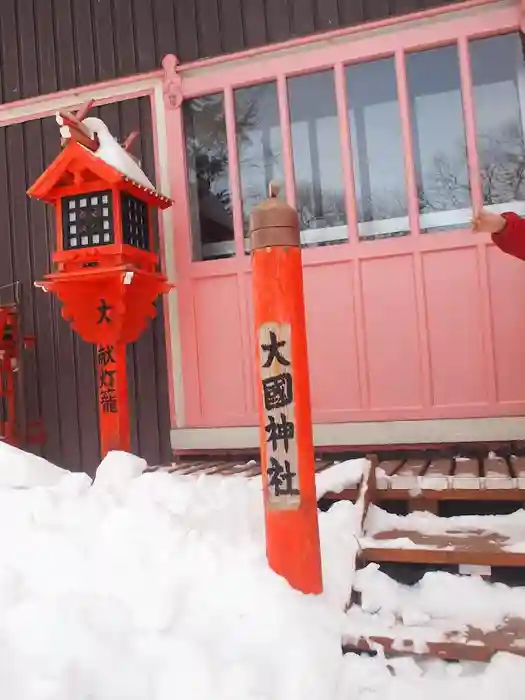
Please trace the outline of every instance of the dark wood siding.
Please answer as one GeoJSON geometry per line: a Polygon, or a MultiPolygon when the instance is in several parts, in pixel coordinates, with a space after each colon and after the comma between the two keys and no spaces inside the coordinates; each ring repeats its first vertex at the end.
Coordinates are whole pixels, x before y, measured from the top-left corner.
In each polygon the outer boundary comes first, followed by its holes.
{"type": "MultiPolygon", "coordinates": [[[[5,174],[0,180],[0,229],[2,233],[2,253],[0,257],[0,287],[20,280],[25,333],[36,335],[37,343],[34,362],[31,350],[25,354],[24,392],[27,420],[32,421],[40,417],[44,420],[47,440],[41,454],[70,469],[93,470],[99,461],[98,424],[93,346],[86,344],[74,334],[60,315],[60,309],[53,296],[35,288],[32,284],[50,270],[50,256],[55,246],[55,230],[52,208],[26,197],[26,190],[58,153],[60,148],[58,126],[53,118],[0,128],[0,170],[5,174]]],[[[150,464],[170,460],[168,394],[162,309],[159,303],[157,319],[129,351],[129,391],[132,410],[132,435],[134,451],[147,459],[150,464]]],[[[141,138],[135,142],[133,152],[141,157],[144,170],[154,180],[154,160],[150,104],[147,97],[106,106],[92,112],[104,120],[114,135],[122,140],[134,128],[140,128],[141,138]]],[[[0,301],[10,301],[10,289],[0,290],[0,301]]]]}
{"type": "Polygon", "coordinates": [[[422,9],[447,4],[441,0],[0,0],[0,103],[160,68],[163,55],[174,52],[182,62],[223,54],[319,32],[412,12],[422,9]]]}

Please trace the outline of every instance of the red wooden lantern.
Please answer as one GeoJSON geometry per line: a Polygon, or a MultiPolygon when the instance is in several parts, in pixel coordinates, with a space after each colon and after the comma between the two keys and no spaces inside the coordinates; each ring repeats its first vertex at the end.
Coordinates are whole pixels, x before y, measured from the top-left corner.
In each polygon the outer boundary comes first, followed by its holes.
{"type": "Polygon", "coordinates": [[[54,293],[63,304],[62,315],[84,340],[97,345],[97,360],[101,446],[102,457],[111,449],[130,450],[129,412],[126,376],[126,344],[136,341],[155,312],[154,303],[158,295],[168,292],[172,286],[158,270],[158,256],[154,248],[152,223],[156,210],[171,207],[171,200],[158,193],[127,150],[135,134],[131,135],[121,147],[100,119],[85,118],[90,103],[76,115],[66,112],[57,115],[64,147],[60,154],[28,191],[29,196],[52,204],[56,211],[57,244],[53,259],[57,270],[35,285],[54,293]]]}

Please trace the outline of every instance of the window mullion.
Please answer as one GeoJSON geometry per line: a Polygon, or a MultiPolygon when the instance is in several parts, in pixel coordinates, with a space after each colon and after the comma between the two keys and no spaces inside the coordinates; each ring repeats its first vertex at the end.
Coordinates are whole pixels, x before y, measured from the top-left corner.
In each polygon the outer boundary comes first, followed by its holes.
{"type": "Polygon", "coordinates": [[[395,63],[397,83],[397,90],[401,120],[404,160],[405,178],[409,220],[411,233],[418,235],[420,232],[420,225],[418,191],[415,174],[413,142],[411,124],[411,115],[406,72],[405,55],[403,49],[398,49],[395,54],[395,63]]]}
{"type": "Polygon", "coordinates": [[[346,210],[348,231],[350,242],[354,243],[358,241],[358,219],[355,189],[355,182],[352,159],[351,141],[347,102],[345,68],[341,62],[334,66],[335,78],[335,88],[342,157],[342,168],[344,184],[346,210]]]}
{"type": "Polygon", "coordinates": [[[478,211],[483,205],[483,196],[480,177],[480,168],[477,144],[477,135],[471,72],[468,39],[465,37],[460,37],[458,43],[458,49],[463,110],[470,185],[471,191],[472,207],[474,211],[478,211]]]}
{"type": "Polygon", "coordinates": [[[287,203],[294,208],[296,207],[296,198],[293,156],[287,88],[287,81],[285,75],[278,75],[277,80],[278,103],[282,141],[282,161],[284,177],[284,187],[287,203]]]}
{"type": "Polygon", "coordinates": [[[226,87],[224,94],[224,103],[227,145],[229,169],[229,181],[232,215],[234,231],[235,251],[237,256],[244,256],[245,251],[244,246],[244,228],[243,223],[242,200],[240,187],[239,166],[238,159],[234,94],[231,87],[226,87]]]}

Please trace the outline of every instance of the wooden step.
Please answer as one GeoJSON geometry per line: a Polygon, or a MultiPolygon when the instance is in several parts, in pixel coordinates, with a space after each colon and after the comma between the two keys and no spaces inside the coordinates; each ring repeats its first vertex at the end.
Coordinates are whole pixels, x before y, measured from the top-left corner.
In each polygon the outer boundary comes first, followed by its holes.
{"type": "Polygon", "coordinates": [[[424,473],[429,463],[429,459],[411,459],[405,461],[395,472],[390,479],[390,486],[393,490],[416,491],[420,490],[420,478],[424,473]]]}
{"type": "Polygon", "coordinates": [[[343,638],[344,651],[377,651],[379,645],[388,654],[410,654],[460,660],[488,661],[496,652],[508,652],[525,656],[525,591],[444,572],[430,572],[414,585],[409,586],[396,582],[379,570],[374,563],[357,571],[354,580],[353,604],[347,610],[343,638]]]}
{"type": "MultiPolygon", "coordinates": [[[[249,460],[245,462],[241,460],[235,460],[231,459],[227,460],[210,459],[208,460],[187,460],[175,463],[168,467],[151,467],[146,471],[158,471],[162,470],[182,475],[203,474],[211,475],[215,474],[226,475],[230,475],[241,474],[245,476],[256,476],[261,474],[260,463],[258,460],[249,460]]],[[[318,473],[325,470],[334,464],[333,460],[319,459],[315,459],[315,471],[318,473]]]]}
{"type": "Polygon", "coordinates": [[[446,639],[433,639],[433,630],[417,628],[417,636],[414,631],[401,626],[397,628],[395,637],[390,636],[387,630],[384,634],[358,635],[346,634],[343,639],[343,649],[345,653],[360,651],[376,651],[378,646],[382,647],[384,653],[390,656],[410,654],[424,658],[431,657],[457,661],[467,661],[488,662],[497,653],[506,652],[525,657],[525,618],[511,618],[496,629],[486,632],[472,626],[465,631],[455,630],[453,624],[449,630],[441,630],[446,639]],[[429,632],[425,638],[425,631],[429,632]]]}
{"type": "Polygon", "coordinates": [[[483,470],[484,472],[484,488],[490,491],[497,490],[507,490],[517,488],[517,482],[512,473],[511,466],[506,460],[500,457],[491,457],[484,460],[483,470]]]}
{"type": "Polygon", "coordinates": [[[454,468],[454,464],[452,459],[438,459],[431,462],[421,479],[420,487],[424,491],[444,491],[450,486],[450,477],[454,468]]]}
{"type": "Polygon", "coordinates": [[[423,516],[415,513],[405,516],[399,516],[386,513],[376,506],[371,506],[364,522],[363,533],[359,540],[360,548],[359,559],[364,562],[416,564],[463,565],[490,567],[502,567],[525,566],[525,518],[520,517],[524,510],[512,515],[490,516],[457,516],[453,518],[441,518],[427,514],[423,516]]]}
{"type": "Polygon", "coordinates": [[[525,457],[511,457],[511,464],[516,480],[518,489],[525,490],[525,457]]]}
{"type": "Polygon", "coordinates": [[[390,487],[393,475],[401,468],[405,461],[406,460],[398,459],[400,460],[381,461],[377,467],[376,474],[376,485],[378,490],[386,491],[390,487]]]}
{"type": "MultiPolygon", "coordinates": [[[[476,459],[457,457],[449,458],[399,460],[380,462],[377,471],[377,502],[421,499],[423,503],[433,501],[455,500],[472,501],[494,501],[525,502],[525,457],[512,457],[509,461],[500,457],[490,457],[481,461],[476,459]]],[[[429,511],[437,508],[428,507],[429,511]]]]}
{"type": "Polygon", "coordinates": [[[454,565],[468,565],[476,567],[525,567],[525,553],[505,551],[499,546],[494,533],[484,533],[480,531],[478,535],[474,534],[454,537],[436,536],[425,537],[413,532],[401,532],[383,533],[385,540],[374,538],[374,542],[367,541],[360,553],[360,559],[366,562],[415,564],[454,565]],[[380,546],[386,544],[390,545],[394,543],[385,539],[391,534],[396,537],[405,537],[415,544],[418,548],[397,548],[393,546],[380,546]]]}

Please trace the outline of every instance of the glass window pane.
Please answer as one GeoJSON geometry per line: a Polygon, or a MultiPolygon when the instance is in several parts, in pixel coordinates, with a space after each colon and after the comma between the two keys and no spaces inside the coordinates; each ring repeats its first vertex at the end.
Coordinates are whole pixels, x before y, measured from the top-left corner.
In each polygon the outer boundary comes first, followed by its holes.
{"type": "Polygon", "coordinates": [[[234,256],[234,236],[229,183],[229,170],[225,122],[223,93],[188,100],[183,106],[186,142],[188,181],[190,203],[194,260],[206,260],[234,256]]]}
{"type": "Polygon", "coordinates": [[[352,154],[360,238],[370,239],[405,235],[409,230],[407,210],[403,146],[394,60],[389,58],[348,66],[346,73],[352,154]]]}
{"type": "Polygon", "coordinates": [[[519,98],[525,98],[525,73],[521,43],[518,33],[506,35],[472,41],[470,46],[471,64],[475,109],[478,151],[484,202],[485,206],[507,204],[500,209],[513,209],[518,213],[525,213],[525,150],[522,111],[519,98]]]}
{"type": "MultiPolygon", "coordinates": [[[[249,233],[249,215],[254,206],[268,197],[269,185],[272,180],[283,183],[283,174],[281,164],[282,146],[276,83],[271,82],[235,90],[235,99],[236,135],[243,211],[244,233],[247,237],[249,233]]],[[[247,240],[246,250],[249,251],[249,245],[247,240]]]]}
{"type": "Polygon", "coordinates": [[[321,245],[348,240],[341,159],[341,149],[333,70],[330,70],[288,79],[288,93],[294,164],[297,207],[301,222],[303,245],[321,245]]]}
{"type": "Polygon", "coordinates": [[[421,231],[455,229],[469,225],[472,213],[463,114],[457,46],[448,46],[409,54],[406,58],[408,87],[411,111],[411,123],[421,226],[421,231]]]}

